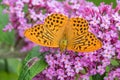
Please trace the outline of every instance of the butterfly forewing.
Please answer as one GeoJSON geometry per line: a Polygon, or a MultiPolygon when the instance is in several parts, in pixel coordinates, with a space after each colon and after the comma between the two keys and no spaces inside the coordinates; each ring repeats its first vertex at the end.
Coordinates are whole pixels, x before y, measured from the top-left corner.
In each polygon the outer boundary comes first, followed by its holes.
{"type": "Polygon", "coordinates": [[[94,51],[100,48],[101,48],[102,44],[100,40],[98,39],[97,38],[95,35],[88,31],[89,25],[88,27],[88,23],[85,19],[81,18],[71,18],[69,22],[70,26],[69,28],[70,28],[68,32],[71,32],[66,34],[69,34],[67,35],[72,37],[69,37],[68,38],[68,44],[67,49],[70,50],[76,51],[79,52],[87,52],[94,51]]]}
{"type": "Polygon", "coordinates": [[[65,16],[61,14],[53,14],[49,16],[45,19],[44,24],[40,25],[37,25],[31,28],[26,30],[24,34],[25,36],[33,42],[35,42],[35,43],[43,46],[52,47],[59,47],[59,42],[61,38],[62,38],[66,23],[67,23],[68,18],[65,16]]]}
{"type": "Polygon", "coordinates": [[[50,45],[50,41],[48,39],[50,38],[46,38],[45,34],[46,32],[44,28],[43,24],[39,24],[41,25],[36,25],[28,29],[24,32],[25,37],[26,37],[33,42],[37,44],[42,45],[49,46],[50,45]],[[47,44],[45,44],[46,42],[47,40],[47,44]]]}
{"type": "Polygon", "coordinates": [[[51,44],[52,42],[51,46],[52,48],[53,43],[55,46],[56,44],[58,48],[59,47],[59,43],[60,41],[63,37],[64,30],[65,30],[68,19],[67,17],[61,14],[53,14],[49,16],[45,19],[44,27],[45,25],[45,29],[49,36],[50,38],[51,36],[51,44]]]}

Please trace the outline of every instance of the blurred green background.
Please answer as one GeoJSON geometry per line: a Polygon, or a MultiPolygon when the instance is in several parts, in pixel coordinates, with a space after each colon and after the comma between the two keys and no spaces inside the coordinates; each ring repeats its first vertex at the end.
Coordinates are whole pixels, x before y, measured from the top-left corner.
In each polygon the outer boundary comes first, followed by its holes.
{"type": "MultiPolygon", "coordinates": [[[[14,31],[10,32],[4,32],[2,31],[3,27],[6,27],[4,26],[8,23],[9,19],[7,14],[3,14],[3,9],[7,6],[5,6],[1,4],[0,5],[0,80],[17,80],[19,75],[20,69],[22,64],[22,60],[25,56],[24,54],[23,56],[24,52],[23,54],[22,52],[22,56],[20,52],[19,54],[19,48],[16,48],[15,45],[16,45],[15,43],[16,37],[14,36],[16,36],[14,31]]],[[[102,2],[105,2],[106,4],[110,4],[112,1],[113,5],[113,9],[116,5],[116,1],[114,0],[87,0],[93,2],[97,5],[98,5],[102,2]]],[[[0,0],[1,3],[2,0],[0,0]]]]}
{"type": "Polygon", "coordinates": [[[16,58],[14,54],[12,53],[15,53],[14,50],[15,52],[14,48],[15,36],[14,31],[10,32],[3,32],[2,30],[4,26],[8,23],[9,19],[7,14],[4,14],[2,13],[4,8],[6,7],[0,4],[0,80],[17,80],[19,73],[21,65],[21,60],[20,58],[16,58]]]}

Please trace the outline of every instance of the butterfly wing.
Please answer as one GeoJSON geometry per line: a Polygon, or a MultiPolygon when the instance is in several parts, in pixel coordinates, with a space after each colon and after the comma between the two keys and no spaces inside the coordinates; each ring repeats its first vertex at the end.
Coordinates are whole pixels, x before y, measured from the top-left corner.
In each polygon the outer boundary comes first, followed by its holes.
{"type": "Polygon", "coordinates": [[[85,19],[81,18],[70,18],[69,23],[70,25],[68,29],[70,30],[68,32],[70,33],[67,33],[68,44],[67,49],[70,50],[76,51],[79,52],[89,52],[97,50],[101,48],[102,46],[102,44],[100,40],[98,39],[97,38],[94,34],[88,31],[89,25],[88,27],[88,23],[85,19]],[[70,36],[72,37],[69,37],[70,36]]]}
{"type": "Polygon", "coordinates": [[[57,14],[52,14],[45,19],[44,24],[39,24],[35,26],[33,26],[33,27],[26,30],[25,30],[24,34],[26,38],[27,38],[33,42],[42,46],[53,47],[59,47],[59,40],[61,39],[63,32],[65,28],[65,26],[67,22],[68,18],[65,16],[61,14],[59,14],[55,13],[57,14]]]}

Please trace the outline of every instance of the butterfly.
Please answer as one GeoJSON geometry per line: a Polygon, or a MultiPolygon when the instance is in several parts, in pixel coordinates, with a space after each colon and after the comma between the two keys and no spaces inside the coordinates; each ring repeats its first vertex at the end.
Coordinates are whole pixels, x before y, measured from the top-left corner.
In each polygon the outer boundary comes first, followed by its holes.
{"type": "Polygon", "coordinates": [[[76,17],[70,18],[69,18],[66,16],[62,14],[58,13],[54,13],[46,17],[43,24],[38,24],[30,28],[25,30],[24,34],[26,38],[27,38],[33,42],[42,46],[51,47],[59,47],[62,53],[63,52],[66,50],[70,50],[78,52],[90,52],[95,51],[101,48],[102,46],[102,42],[92,33],[88,31],[89,27],[88,21],[83,18],[76,17]]]}

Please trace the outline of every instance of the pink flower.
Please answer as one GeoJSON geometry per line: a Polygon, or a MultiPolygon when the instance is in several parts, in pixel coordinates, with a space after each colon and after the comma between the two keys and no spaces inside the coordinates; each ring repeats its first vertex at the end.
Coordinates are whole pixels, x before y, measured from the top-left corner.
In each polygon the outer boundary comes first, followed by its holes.
{"type": "Polygon", "coordinates": [[[82,70],[83,70],[83,67],[81,65],[77,65],[77,63],[74,68],[75,68],[75,72],[78,73],[82,70]]]}
{"type": "Polygon", "coordinates": [[[71,68],[71,67],[73,63],[66,60],[64,63],[65,63],[65,68],[71,68]]]}
{"type": "Polygon", "coordinates": [[[66,63],[70,61],[67,61],[71,58],[69,57],[71,56],[62,54],[61,61],[62,62],[66,63]]]}
{"type": "Polygon", "coordinates": [[[119,22],[115,24],[117,25],[116,26],[120,32],[120,22],[119,22]]]}
{"type": "Polygon", "coordinates": [[[61,75],[65,75],[65,73],[63,69],[58,69],[57,72],[57,74],[63,76],[61,75]]]}
{"type": "Polygon", "coordinates": [[[12,31],[13,27],[9,22],[8,26],[7,24],[3,30],[4,32],[9,31],[9,32],[12,31]]]}
{"type": "Polygon", "coordinates": [[[89,80],[89,75],[87,74],[85,75],[81,75],[79,79],[80,80],[81,80],[81,78],[84,80],[89,80]]]}
{"type": "Polygon", "coordinates": [[[44,0],[32,0],[32,5],[39,5],[44,3],[44,0]]]}
{"type": "Polygon", "coordinates": [[[111,44],[108,42],[107,44],[106,42],[103,46],[103,49],[105,49],[102,54],[103,54],[104,57],[109,58],[111,58],[114,54],[115,56],[115,47],[111,44]]]}
{"type": "Polygon", "coordinates": [[[17,15],[19,18],[24,18],[25,14],[24,12],[19,11],[18,10],[17,15]]]}
{"type": "Polygon", "coordinates": [[[107,79],[114,80],[116,78],[120,79],[120,68],[117,68],[117,69],[110,71],[110,72],[106,78],[105,76],[105,80],[109,80],[107,79]]]}
{"type": "Polygon", "coordinates": [[[76,73],[79,73],[81,69],[82,71],[83,69],[83,68],[81,64],[80,58],[78,57],[76,57],[75,60],[74,66],[75,64],[74,68],[76,73]]]}
{"type": "Polygon", "coordinates": [[[48,64],[52,67],[55,66],[56,62],[54,59],[55,58],[51,55],[47,56],[46,55],[46,60],[48,64]]]}
{"type": "Polygon", "coordinates": [[[10,6],[13,6],[15,2],[18,2],[15,0],[3,0],[2,3],[3,4],[10,6]]]}
{"type": "Polygon", "coordinates": [[[66,80],[64,79],[68,76],[66,75],[65,74],[65,73],[63,69],[59,69],[57,70],[58,78],[58,79],[62,80],[66,80]]]}
{"type": "Polygon", "coordinates": [[[49,78],[50,79],[52,79],[54,75],[55,77],[57,75],[55,70],[54,67],[50,67],[49,69],[43,71],[42,73],[46,75],[45,76],[49,78]]]}
{"type": "Polygon", "coordinates": [[[94,26],[98,25],[100,23],[100,19],[98,18],[97,20],[97,17],[93,17],[92,20],[91,22],[90,20],[90,24],[92,24],[94,26]]]}
{"type": "Polygon", "coordinates": [[[91,71],[90,69],[90,74],[94,75],[97,74],[97,70],[96,69],[92,69],[91,71]]]}
{"type": "Polygon", "coordinates": [[[35,22],[37,19],[37,15],[34,10],[30,9],[29,8],[30,16],[35,22]]]}
{"type": "Polygon", "coordinates": [[[97,72],[101,75],[104,74],[105,70],[106,69],[102,66],[98,66],[97,68],[97,72]]]}
{"type": "Polygon", "coordinates": [[[29,3],[30,0],[22,0],[22,2],[29,3]]]}
{"type": "Polygon", "coordinates": [[[66,69],[67,76],[69,76],[74,77],[75,75],[75,73],[73,69],[69,68],[66,69]]]}
{"type": "Polygon", "coordinates": [[[102,66],[105,67],[109,65],[110,65],[110,60],[106,58],[102,60],[102,66]]]}
{"type": "Polygon", "coordinates": [[[115,21],[120,21],[120,18],[118,12],[117,12],[111,16],[113,17],[115,21]]]}

